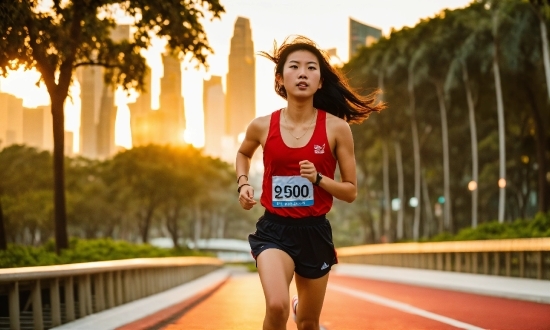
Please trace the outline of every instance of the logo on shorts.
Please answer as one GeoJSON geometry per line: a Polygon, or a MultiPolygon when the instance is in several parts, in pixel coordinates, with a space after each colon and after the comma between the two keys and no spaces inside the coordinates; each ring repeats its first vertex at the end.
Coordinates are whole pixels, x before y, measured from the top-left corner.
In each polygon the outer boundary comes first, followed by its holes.
{"type": "Polygon", "coordinates": [[[318,145],[314,145],[314,153],[317,154],[324,154],[325,150],[325,144],[321,145],[323,146],[318,145]]]}
{"type": "Polygon", "coordinates": [[[325,262],[324,262],[321,268],[321,270],[323,270],[329,267],[329,265],[325,262]]]}

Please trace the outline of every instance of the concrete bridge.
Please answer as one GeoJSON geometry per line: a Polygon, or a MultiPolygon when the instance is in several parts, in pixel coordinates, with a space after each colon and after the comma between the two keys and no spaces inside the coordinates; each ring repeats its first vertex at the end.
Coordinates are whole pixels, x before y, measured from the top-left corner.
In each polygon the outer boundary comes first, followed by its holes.
{"type": "MultiPolygon", "coordinates": [[[[340,262],[331,273],[321,320],[325,329],[469,329],[541,329],[550,326],[550,238],[493,241],[387,244],[343,248],[338,250],[340,262]]],[[[265,309],[262,291],[257,274],[229,266],[217,258],[185,258],[136,259],[41,267],[30,267],[0,270],[0,329],[260,329],[265,309]]],[[[296,329],[291,317],[288,321],[288,329],[296,329]]]]}

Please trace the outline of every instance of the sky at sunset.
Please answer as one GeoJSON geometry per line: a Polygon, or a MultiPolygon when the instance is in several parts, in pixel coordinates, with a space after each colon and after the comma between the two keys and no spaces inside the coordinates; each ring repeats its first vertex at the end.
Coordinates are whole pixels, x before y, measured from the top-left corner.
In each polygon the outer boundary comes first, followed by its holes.
{"type": "MultiPolygon", "coordinates": [[[[312,39],[323,49],[336,48],[339,56],[345,63],[348,59],[348,48],[349,18],[380,28],[386,36],[393,29],[399,29],[404,26],[413,26],[422,18],[428,18],[446,8],[454,9],[467,6],[472,0],[386,0],[382,1],[366,0],[277,0],[220,0],[226,11],[221,18],[211,21],[207,19],[203,23],[209,42],[215,53],[208,57],[209,70],[194,70],[194,64],[182,63],[183,72],[182,95],[184,96],[188,128],[186,132],[186,140],[200,147],[204,142],[202,104],[202,80],[214,75],[225,77],[227,70],[229,49],[235,21],[240,15],[250,20],[255,51],[272,51],[274,41],[280,43],[289,35],[304,35],[312,39]]],[[[11,72],[7,79],[0,78],[0,90],[23,98],[25,107],[33,107],[49,104],[49,97],[44,87],[36,87],[39,76],[36,72],[19,72],[11,72]]],[[[273,92],[273,65],[268,59],[256,56],[256,95],[257,115],[265,115],[285,105],[284,101],[273,92]]],[[[129,132],[129,112],[126,103],[135,99],[126,97],[125,93],[119,92],[117,98],[118,110],[116,128],[116,144],[122,146],[131,148],[131,140],[129,132]]],[[[66,108],[66,129],[75,132],[75,149],[78,149],[78,137],[80,109],[79,90],[78,82],[71,90],[72,97],[68,102],[66,108]]],[[[155,48],[147,53],[147,59],[153,69],[153,79],[160,79],[162,72],[160,53],[163,42],[158,42],[155,48]]],[[[153,88],[153,108],[158,107],[158,98],[159,88],[157,82],[153,88]]]]}

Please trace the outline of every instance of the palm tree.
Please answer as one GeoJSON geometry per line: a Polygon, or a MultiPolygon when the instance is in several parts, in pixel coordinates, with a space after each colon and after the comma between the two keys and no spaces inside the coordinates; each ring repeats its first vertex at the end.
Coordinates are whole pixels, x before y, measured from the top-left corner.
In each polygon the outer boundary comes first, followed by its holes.
{"type": "Polygon", "coordinates": [[[470,133],[470,137],[472,164],[472,178],[468,188],[471,190],[471,227],[476,229],[478,222],[479,180],[479,166],[478,143],[476,119],[475,116],[477,99],[472,90],[472,82],[468,70],[468,62],[478,58],[486,57],[487,49],[484,45],[486,41],[481,37],[478,25],[481,18],[480,12],[484,11],[482,2],[470,6],[464,9],[453,12],[448,17],[453,18],[452,26],[451,30],[457,35],[458,39],[463,41],[455,44],[453,52],[453,60],[446,78],[445,89],[448,90],[456,86],[463,86],[466,98],[466,104],[468,108],[468,117],[470,133]]]}
{"type": "MultiPolygon", "coordinates": [[[[492,52],[491,61],[496,98],[497,108],[499,151],[499,178],[498,183],[499,189],[498,220],[500,223],[504,222],[506,201],[506,157],[505,126],[504,105],[500,69],[500,44],[499,25],[506,8],[509,4],[510,0],[503,0],[499,1],[491,0],[482,0],[470,6],[473,12],[474,18],[468,22],[474,38],[485,38],[489,33],[491,41],[488,46],[492,52]]],[[[479,49],[474,50],[479,52],[479,49]]]]}
{"type": "MultiPolygon", "coordinates": [[[[423,30],[419,28],[420,24],[413,29],[405,28],[397,32],[392,33],[390,37],[394,45],[395,56],[393,56],[393,63],[387,68],[390,74],[402,71],[406,71],[406,77],[408,100],[408,115],[410,123],[413,147],[414,169],[414,191],[413,196],[417,202],[414,209],[413,228],[413,239],[418,241],[419,235],[421,208],[421,192],[420,149],[417,120],[416,115],[416,104],[414,88],[415,84],[415,61],[413,61],[414,48],[411,46],[416,44],[421,38],[420,34],[423,30]]],[[[398,219],[398,237],[403,234],[402,229],[402,219],[398,219]]],[[[400,198],[401,204],[401,209],[403,209],[405,204],[404,200],[400,198]]],[[[401,160],[400,154],[396,159],[401,160]]],[[[396,151],[401,151],[400,146],[396,151]]]]}
{"type": "Polygon", "coordinates": [[[471,224],[472,228],[476,228],[478,223],[477,217],[478,215],[478,190],[477,186],[479,181],[479,166],[477,142],[477,132],[475,116],[475,104],[471,89],[470,84],[467,66],[465,60],[459,59],[462,73],[462,77],[466,95],[468,108],[468,114],[470,130],[472,161],[472,180],[474,184],[473,186],[469,187],[472,192],[472,215],[471,224]]]}
{"type": "Polygon", "coordinates": [[[541,46],[543,57],[544,69],[546,80],[546,84],[549,101],[550,99],[550,55],[548,41],[548,36],[545,17],[545,13],[547,14],[550,9],[549,5],[548,0],[529,0],[530,5],[537,17],[539,21],[539,25],[541,37],[541,46]]]}
{"type": "Polygon", "coordinates": [[[415,87],[417,81],[416,72],[416,66],[420,58],[416,55],[418,54],[411,45],[416,45],[427,37],[430,33],[427,21],[424,21],[415,26],[414,30],[404,31],[409,32],[406,36],[406,41],[401,43],[403,58],[408,58],[407,73],[407,90],[409,97],[409,111],[414,157],[414,197],[416,200],[416,205],[414,205],[413,234],[413,239],[418,241],[420,234],[420,218],[422,209],[421,204],[421,167],[420,144],[417,119],[415,87]]]}
{"type": "MultiPolygon", "coordinates": [[[[382,144],[382,157],[383,185],[384,207],[384,213],[383,217],[384,221],[384,234],[388,242],[392,241],[391,228],[391,202],[389,170],[389,149],[388,145],[391,138],[391,129],[387,129],[386,125],[379,125],[378,128],[380,136],[383,139],[382,144]]],[[[379,101],[384,102],[385,98],[383,93],[385,89],[384,83],[385,81],[385,74],[388,64],[387,51],[389,46],[391,45],[388,39],[382,38],[372,47],[374,51],[370,57],[369,67],[374,69],[378,77],[378,87],[382,92],[379,97],[379,101]]]]}
{"type": "Polygon", "coordinates": [[[428,38],[424,38],[420,46],[415,54],[415,58],[418,64],[417,75],[419,81],[427,80],[434,86],[438,102],[440,113],[442,138],[443,160],[443,189],[445,202],[443,211],[444,226],[446,230],[452,231],[453,226],[451,209],[450,180],[449,149],[448,127],[447,120],[447,96],[444,87],[444,83],[449,71],[450,64],[452,61],[452,49],[454,42],[453,30],[448,28],[452,23],[449,17],[450,11],[447,10],[441,15],[430,20],[426,24],[430,26],[432,33],[428,38]]]}
{"type": "Polygon", "coordinates": [[[499,199],[498,220],[500,223],[504,222],[506,197],[506,158],[505,135],[505,126],[504,107],[500,74],[499,55],[499,36],[498,32],[500,11],[499,8],[493,5],[492,8],[492,23],[493,45],[493,69],[497,102],[498,121],[499,139],[499,199]]]}

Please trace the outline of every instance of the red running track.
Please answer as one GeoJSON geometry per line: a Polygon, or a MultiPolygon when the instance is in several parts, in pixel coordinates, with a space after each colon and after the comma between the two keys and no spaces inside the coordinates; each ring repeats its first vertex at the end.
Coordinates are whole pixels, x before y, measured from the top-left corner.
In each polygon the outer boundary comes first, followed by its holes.
{"type": "MultiPolygon", "coordinates": [[[[321,318],[322,325],[328,330],[360,330],[375,329],[390,330],[409,329],[494,329],[527,330],[550,329],[550,304],[546,304],[486,296],[453,291],[344,276],[331,274],[321,318]]],[[[218,289],[172,320],[168,325],[159,328],[170,330],[193,330],[204,329],[227,330],[258,330],[262,328],[265,305],[258,275],[253,272],[232,277],[218,289]]],[[[296,329],[294,322],[289,318],[286,329],[296,329]]],[[[291,297],[296,288],[291,284],[291,297]]],[[[134,322],[135,327],[140,322],[134,322]]]]}

